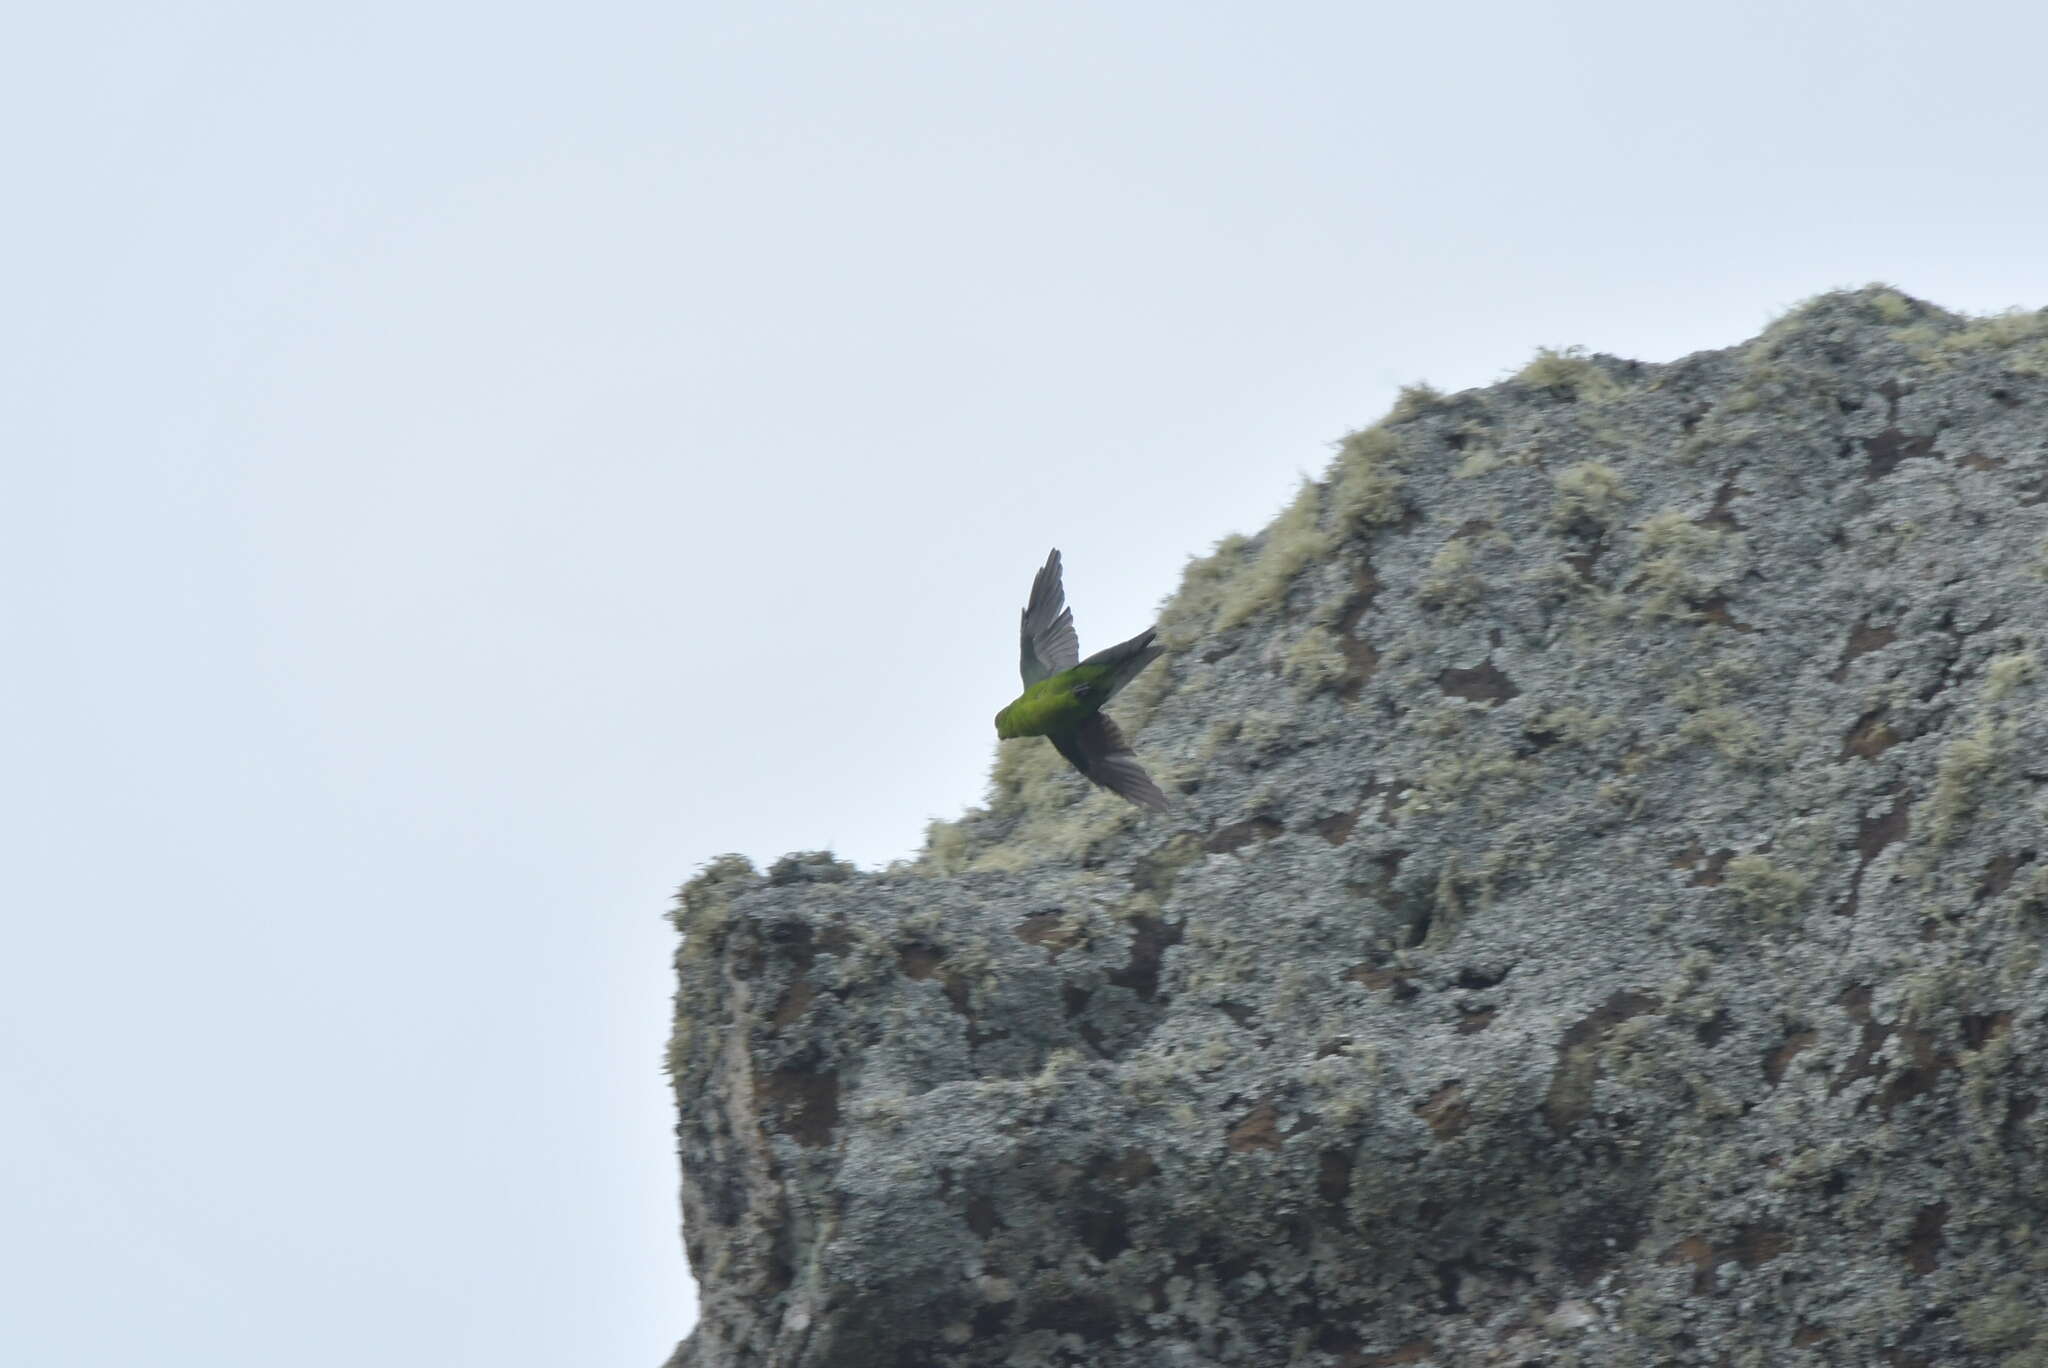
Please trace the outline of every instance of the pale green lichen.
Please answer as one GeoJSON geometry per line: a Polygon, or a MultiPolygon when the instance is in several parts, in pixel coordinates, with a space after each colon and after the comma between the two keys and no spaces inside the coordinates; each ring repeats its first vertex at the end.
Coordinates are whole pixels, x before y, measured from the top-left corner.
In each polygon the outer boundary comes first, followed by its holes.
{"type": "Polygon", "coordinates": [[[1249,538],[1234,534],[1220,540],[1209,556],[1191,558],[1184,569],[1180,589],[1163,605],[1157,625],[1160,641],[1170,649],[1183,650],[1206,637],[1234,580],[1244,572],[1249,538]]]}
{"type": "Polygon", "coordinates": [[[1999,984],[2001,991],[2008,993],[2025,993],[2027,985],[2040,964],[2042,953],[2040,944],[2030,941],[2020,945],[2009,952],[1999,967],[1999,984]]]}
{"type": "MultiPolygon", "coordinates": [[[[747,856],[726,853],[712,859],[678,891],[676,906],[669,916],[683,937],[678,953],[678,968],[701,964],[719,953],[733,893],[758,882],[761,877],[747,856]]],[[[672,1076],[681,1073],[696,1042],[697,1028],[694,1015],[680,999],[666,1052],[665,1068],[672,1076]]]]}
{"type": "Polygon", "coordinates": [[[1191,1080],[1178,1055],[1152,1048],[1129,1058],[1120,1073],[1120,1086],[1127,1096],[1142,1105],[1150,1106],[1164,1104],[1174,1094],[1187,1091],[1191,1080]]]}
{"type": "Polygon", "coordinates": [[[1469,447],[1464,456],[1452,471],[1453,478],[1466,479],[1486,474],[1510,464],[1509,459],[1490,446],[1469,447]]]}
{"type": "Polygon", "coordinates": [[[1929,841],[1937,847],[1950,843],[1967,824],[1981,800],[1983,787],[2002,762],[2013,735],[2013,727],[1984,718],[1970,734],[1958,738],[1945,747],[1938,762],[1936,782],[1930,805],[1929,841]]]}
{"type": "Polygon", "coordinates": [[[1690,715],[1679,725],[1679,739],[1689,744],[1710,746],[1729,764],[1740,767],[1758,764],[1765,758],[1764,735],[1760,726],[1751,717],[1733,706],[1716,706],[1690,715]]]}
{"type": "Polygon", "coordinates": [[[2048,864],[2039,867],[2019,889],[2012,906],[2015,918],[2024,924],[2048,916],[2048,864]]]}
{"type": "Polygon", "coordinates": [[[2033,376],[2048,373],[2048,310],[2030,311],[2016,309],[1960,323],[1952,315],[1899,330],[1897,336],[1918,360],[1936,366],[1949,366],[1979,353],[2003,353],[2000,364],[2011,373],[2033,376]]]}
{"type": "Polygon", "coordinates": [[[1401,387],[1385,421],[1389,423],[1398,423],[1410,421],[1427,413],[1443,403],[1444,395],[1424,381],[1401,387]]]}
{"type": "Polygon", "coordinates": [[[1219,631],[1236,627],[1260,611],[1280,606],[1290,582],[1309,564],[1323,557],[1331,547],[1331,537],[1321,529],[1322,489],[1304,480],[1296,497],[1265,532],[1258,554],[1249,567],[1232,579],[1219,604],[1214,628],[1219,631]]]}
{"type": "Polygon", "coordinates": [[[1561,560],[1543,561],[1517,576],[1519,583],[1527,586],[1547,601],[1557,603],[1599,592],[1572,564],[1561,560]]]}
{"type": "Polygon", "coordinates": [[[1294,721],[1289,715],[1264,709],[1255,709],[1243,715],[1235,738],[1257,754],[1270,755],[1290,749],[1296,744],[1297,731],[1294,721]]]}
{"type": "Polygon", "coordinates": [[[1484,579],[1472,568],[1476,555],[1472,541],[1461,538],[1449,542],[1433,557],[1429,567],[1417,590],[1417,599],[1423,606],[1431,608],[1469,608],[1483,597],[1486,587],[1484,579]]]}
{"type": "MultiPolygon", "coordinates": [[[[1701,664],[1689,662],[1677,672],[1677,681],[1667,694],[1668,701],[1685,711],[1696,712],[1728,703],[1740,696],[1761,671],[1760,662],[1753,656],[1727,653],[1701,664]]],[[[1672,677],[1668,670],[1663,677],[1672,677]]]]}
{"type": "Polygon", "coordinates": [[[1870,308],[1880,321],[1894,325],[1904,323],[1918,316],[1918,311],[1910,300],[1893,288],[1879,284],[1868,287],[1870,308]]]}
{"type": "Polygon", "coordinates": [[[1282,658],[1282,675],[1309,694],[1335,687],[1344,677],[1350,665],[1335,633],[1326,625],[1315,624],[1300,633],[1282,658]]]}
{"type": "Polygon", "coordinates": [[[2016,689],[2032,683],[2038,675],[2039,663],[2035,652],[2029,649],[1996,657],[1988,664],[1984,697],[1989,700],[2003,699],[2016,689]]]}
{"type": "Polygon", "coordinates": [[[787,853],[770,865],[765,876],[770,886],[784,886],[801,883],[822,884],[838,884],[848,882],[858,871],[851,862],[840,860],[830,849],[787,853]]]}
{"type": "Polygon", "coordinates": [[[1956,1316],[1971,1347],[1981,1352],[2002,1354],[2001,1364],[2009,1368],[2021,1368],[2041,1361],[2032,1351],[2038,1346],[2045,1325],[2030,1282],[2024,1275],[2013,1275],[1995,1291],[1961,1305],[1956,1316]]]}
{"type": "Polygon", "coordinates": [[[1725,534],[1700,524],[1682,510],[1668,509],[1648,517],[1637,529],[1639,551],[1646,556],[1677,554],[1692,558],[1711,553],[1718,548],[1725,534]]]}
{"type": "Polygon", "coordinates": [[[1967,1052],[1963,1058],[1964,1099],[1974,1113],[1980,1137],[1991,1141],[1995,1147],[2002,1148],[1999,1132],[2003,1130],[2004,1107],[1998,1103],[2004,1090],[2001,1086],[2002,1078],[2020,1054],[2011,1031],[2007,1029],[1974,1050],[1967,1052]]]}
{"type": "Polygon", "coordinates": [[[1408,513],[1402,495],[1405,483],[1398,471],[1398,443],[1384,427],[1374,427],[1350,434],[1341,443],[1328,477],[1332,507],[1341,527],[1366,529],[1400,523],[1408,513]]]}
{"type": "Polygon", "coordinates": [[[1437,740],[1441,740],[1462,734],[1471,726],[1474,710],[1464,703],[1446,700],[1435,706],[1420,707],[1409,714],[1408,723],[1418,734],[1437,740]]]}
{"type": "Polygon", "coordinates": [[[739,886],[754,882],[761,877],[750,859],[741,854],[724,854],[709,860],[678,892],[676,905],[670,914],[672,922],[687,936],[694,932],[712,929],[721,923],[732,892],[739,886]]]}
{"type": "Polygon", "coordinates": [[[967,867],[971,841],[963,822],[932,819],[926,825],[924,845],[913,867],[920,872],[941,875],[956,874],[967,867]]]}
{"type": "Polygon", "coordinates": [[[2015,309],[1980,318],[1944,338],[1944,348],[1952,354],[1983,350],[1999,350],[2048,337],[2048,310],[2032,311],[2015,309]]]}
{"type": "Polygon", "coordinates": [[[1845,305],[1863,321],[1899,329],[1893,336],[1910,344],[1912,329],[1900,326],[1918,318],[1923,326],[1955,318],[1952,314],[1910,298],[1884,282],[1874,282],[1861,288],[1829,291],[1799,302],[1772,320],[1744,352],[1744,361],[1753,366],[1774,361],[1793,343],[1822,323],[1827,315],[1845,305]]]}
{"type": "Polygon", "coordinates": [[[1584,708],[1574,705],[1564,705],[1534,714],[1524,724],[1524,732],[1534,736],[1549,736],[1560,742],[1586,747],[1596,744],[1620,724],[1620,719],[1608,716],[1599,716],[1584,708]]]}
{"type": "Polygon", "coordinates": [[[1549,391],[1558,397],[1586,403],[1602,403],[1618,397],[1624,391],[1608,372],[1587,356],[1582,347],[1546,348],[1538,349],[1534,358],[1513,377],[1514,383],[1549,391]]]}
{"type": "Polygon", "coordinates": [[[1672,620],[1691,621],[1699,619],[1698,605],[1711,598],[1735,573],[1742,544],[1740,537],[1700,524],[1680,510],[1665,510],[1645,520],[1637,530],[1637,549],[1643,560],[1637,577],[1629,588],[1643,592],[1637,615],[1644,621],[1672,620]]]}
{"type": "Polygon", "coordinates": [[[1554,498],[1552,512],[1553,523],[1565,525],[1584,520],[1599,526],[1607,526],[1623,506],[1635,497],[1622,485],[1619,474],[1603,462],[1586,461],[1574,464],[1557,473],[1553,478],[1554,498]]]}
{"type": "Polygon", "coordinates": [[[1447,858],[1433,891],[1430,924],[1423,942],[1424,949],[1440,950],[1456,938],[1467,917],[1457,854],[1453,853],[1447,858]]]}
{"type": "Polygon", "coordinates": [[[2007,359],[2003,367],[2010,373],[2031,378],[2040,378],[2048,375],[2048,344],[2029,348],[2007,359]]]}
{"type": "Polygon", "coordinates": [[[1505,811],[1506,802],[1527,787],[1533,767],[1516,759],[1510,751],[1490,743],[1467,749],[1440,745],[1423,768],[1417,784],[1399,810],[1403,818],[1436,812],[1471,800],[1489,817],[1496,817],[1505,811]]]}
{"type": "Polygon", "coordinates": [[[1736,390],[1723,399],[1715,411],[1716,418],[1721,420],[1755,411],[1764,405],[1764,395],[1760,389],[1744,387],[1736,390]]]}

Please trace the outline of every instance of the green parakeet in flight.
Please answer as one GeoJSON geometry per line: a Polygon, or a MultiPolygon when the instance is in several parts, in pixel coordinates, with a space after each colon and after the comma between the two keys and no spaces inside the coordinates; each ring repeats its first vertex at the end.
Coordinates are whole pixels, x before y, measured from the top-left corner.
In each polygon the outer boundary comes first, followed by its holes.
{"type": "Polygon", "coordinates": [[[1118,727],[1100,709],[1162,652],[1154,627],[1081,661],[1071,613],[1065,606],[1060,551],[1054,549],[1035,577],[1021,621],[1021,671],[1025,692],[995,716],[999,740],[1044,735],[1084,778],[1136,804],[1160,811],[1167,807],[1166,797],[1141,767],[1118,727]]]}

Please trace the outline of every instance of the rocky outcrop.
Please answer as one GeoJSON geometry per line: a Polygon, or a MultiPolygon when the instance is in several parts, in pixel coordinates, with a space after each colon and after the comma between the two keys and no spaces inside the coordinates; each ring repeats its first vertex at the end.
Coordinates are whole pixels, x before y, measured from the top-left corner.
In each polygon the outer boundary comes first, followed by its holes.
{"type": "Polygon", "coordinates": [[[686,1235],[704,1316],[674,1362],[694,1368],[898,1368],[909,1365],[2011,1365],[2048,1363],[2048,825],[2048,313],[1969,320],[1877,287],[1813,300],[1745,346],[1659,365],[1550,352],[1501,385],[1450,396],[1412,390],[1267,529],[1194,563],[1160,623],[1170,651],[1113,709],[1176,805],[1155,817],[1091,790],[1039,742],[1004,747],[987,808],[938,826],[915,864],[869,875],[814,854],[755,871],[721,859],[683,890],[676,1041],[686,1235]]]}

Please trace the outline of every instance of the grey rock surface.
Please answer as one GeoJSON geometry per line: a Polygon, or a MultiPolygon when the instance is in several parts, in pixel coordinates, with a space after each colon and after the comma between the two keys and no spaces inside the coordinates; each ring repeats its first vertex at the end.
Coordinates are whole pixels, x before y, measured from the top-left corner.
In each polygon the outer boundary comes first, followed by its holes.
{"type": "Polygon", "coordinates": [[[1170,652],[1112,708],[1175,808],[1147,815],[1091,790],[1041,741],[1003,747],[987,807],[935,828],[916,863],[874,875],[807,853],[762,875],[721,859],[683,890],[675,1045],[686,1237],[704,1316],[673,1362],[691,1368],[1121,1365],[2048,1365],[2048,829],[2048,312],[1969,320],[1879,287],[1814,299],[1744,346],[1659,365],[1547,352],[1511,381],[1449,397],[1413,390],[1266,530],[1195,562],[1160,622],[1170,652]]]}

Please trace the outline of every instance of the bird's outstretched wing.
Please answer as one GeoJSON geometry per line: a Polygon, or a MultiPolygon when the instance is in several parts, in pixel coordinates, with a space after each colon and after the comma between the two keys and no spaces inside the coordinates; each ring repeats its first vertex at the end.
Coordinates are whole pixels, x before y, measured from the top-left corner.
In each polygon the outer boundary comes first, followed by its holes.
{"type": "Polygon", "coordinates": [[[1163,811],[1168,805],[1164,794],[1140,766],[1133,751],[1114,722],[1105,715],[1096,712],[1072,731],[1052,734],[1049,738],[1058,750],[1086,779],[1140,806],[1163,811]]]}
{"type": "Polygon", "coordinates": [[[1036,573],[1028,602],[1021,615],[1021,674],[1026,688],[1079,663],[1078,641],[1070,610],[1065,607],[1060,552],[1053,548],[1044,566],[1036,573]]]}

